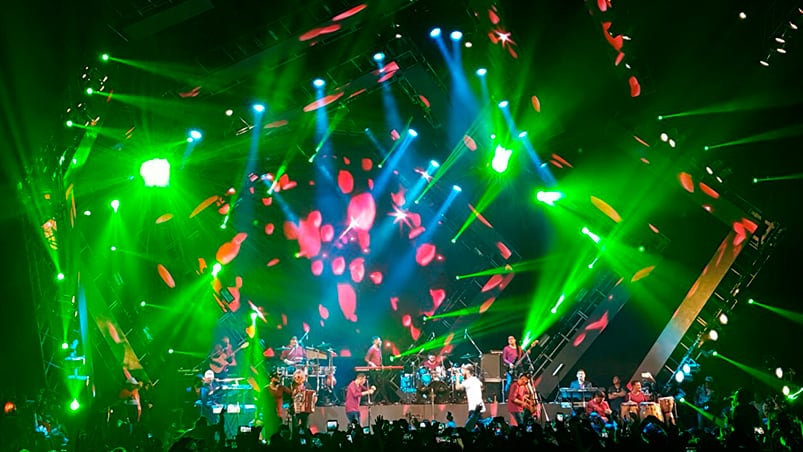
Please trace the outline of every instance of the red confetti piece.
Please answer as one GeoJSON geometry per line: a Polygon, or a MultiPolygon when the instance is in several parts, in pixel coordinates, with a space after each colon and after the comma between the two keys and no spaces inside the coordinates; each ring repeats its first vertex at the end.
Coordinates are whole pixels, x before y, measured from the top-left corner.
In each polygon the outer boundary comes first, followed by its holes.
{"type": "Polygon", "coordinates": [[[343,159],[344,164],[347,166],[351,164],[351,160],[348,157],[344,156],[343,159]]]}
{"type": "Polygon", "coordinates": [[[340,170],[337,177],[339,189],[345,194],[349,194],[353,191],[354,185],[354,179],[352,175],[349,171],[345,170],[340,170]]]}
{"type": "Polygon", "coordinates": [[[755,222],[751,220],[746,218],[742,218],[741,221],[742,225],[744,226],[746,230],[753,234],[756,232],[758,226],[755,222]]]}
{"type": "Polygon", "coordinates": [[[421,266],[427,266],[434,259],[436,252],[436,248],[433,244],[426,243],[418,247],[416,251],[416,262],[421,266]]]}
{"type": "Polygon", "coordinates": [[[318,308],[320,317],[325,320],[328,319],[329,315],[329,311],[326,307],[319,303],[318,308]]]}
{"type": "Polygon", "coordinates": [[[622,51],[618,52],[616,57],[615,60],[615,66],[619,66],[620,64],[623,60],[625,56],[625,55],[622,51]]]}
{"type": "Polygon", "coordinates": [[[314,101],[304,107],[303,110],[305,112],[310,112],[326,106],[336,101],[345,94],[342,91],[341,92],[333,94],[328,95],[314,101]]]}
{"type": "Polygon", "coordinates": [[[218,213],[221,215],[225,215],[229,213],[230,209],[230,205],[227,203],[223,205],[218,209],[218,213]]]}
{"type": "Polygon", "coordinates": [[[603,200],[593,196],[591,196],[591,202],[601,211],[615,222],[618,223],[622,221],[621,217],[616,210],[603,200]]]}
{"type": "Polygon", "coordinates": [[[157,264],[157,270],[161,278],[168,287],[174,288],[176,284],[172,276],[165,266],[161,264],[157,264]]]}
{"type": "Polygon", "coordinates": [[[334,22],[340,21],[353,16],[357,14],[366,8],[367,8],[367,4],[360,4],[346,11],[335,16],[331,20],[334,22]]]}
{"type": "Polygon", "coordinates": [[[560,162],[564,165],[568,167],[573,168],[573,166],[565,159],[561,156],[553,153],[551,156],[556,160],[560,162]]]}
{"type": "Polygon", "coordinates": [[[337,256],[332,262],[332,270],[333,274],[337,275],[341,275],[344,273],[345,269],[345,259],[341,256],[337,256]]]}
{"type": "Polygon", "coordinates": [[[327,225],[321,226],[321,238],[323,242],[327,242],[327,243],[332,241],[334,237],[334,229],[332,225],[327,225]]]}
{"type": "Polygon", "coordinates": [[[573,341],[573,347],[577,347],[583,343],[587,335],[585,332],[580,332],[575,338],[573,341]]]}
{"type": "Polygon", "coordinates": [[[155,224],[160,224],[168,221],[172,219],[174,214],[168,213],[162,215],[156,219],[155,224]]]}
{"type": "Polygon", "coordinates": [[[356,294],[354,289],[350,284],[344,283],[337,284],[338,300],[341,311],[346,319],[353,322],[357,322],[356,309],[356,294]]]}
{"type": "Polygon", "coordinates": [[[409,328],[412,324],[412,318],[410,314],[404,314],[402,317],[402,325],[405,327],[409,328]]]}
{"type": "Polygon", "coordinates": [[[692,177],[689,173],[685,172],[681,172],[679,175],[679,180],[682,186],[687,192],[692,193],[695,191],[694,183],[692,177]]]}
{"type": "Polygon", "coordinates": [[[379,285],[381,284],[383,280],[383,276],[381,272],[376,271],[369,274],[369,278],[375,285],[379,285]]]}
{"type": "Polygon", "coordinates": [[[394,70],[385,72],[383,70],[383,74],[382,76],[378,78],[377,83],[380,84],[390,79],[397,73],[398,69],[394,70]]]}
{"type": "Polygon", "coordinates": [[[480,212],[475,209],[473,205],[469,204],[468,205],[468,206],[471,211],[481,223],[490,228],[493,229],[492,225],[480,212]]]}
{"type": "Polygon", "coordinates": [[[489,8],[488,13],[489,19],[491,23],[491,24],[495,25],[499,23],[500,22],[500,18],[499,17],[494,10],[490,9],[489,8]]]}
{"type": "Polygon", "coordinates": [[[198,269],[197,273],[202,275],[207,267],[207,264],[205,259],[201,257],[202,258],[198,258],[198,269]]]}
{"type": "Polygon", "coordinates": [[[391,197],[393,204],[397,206],[403,206],[406,202],[405,194],[407,190],[405,187],[401,186],[398,192],[392,192],[391,197]]]}
{"type": "Polygon", "coordinates": [[[641,93],[641,88],[639,83],[636,77],[633,76],[629,77],[628,81],[630,88],[630,93],[631,97],[638,97],[641,93]]]}
{"type": "Polygon", "coordinates": [[[606,12],[607,10],[611,5],[611,4],[610,0],[597,0],[597,6],[601,12],[606,12]]]}
{"type": "Polygon", "coordinates": [[[284,120],[279,120],[271,122],[267,124],[262,128],[266,129],[271,129],[283,127],[289,124],[288,120],[284,120]]]}
{"type": "Polygon", "coordinates": [[[641,160],[640,161],[645,164],[649,165],[650,163],[651,162],[647,159],[643,157],[639,159],[641,160]]]}
{"type": "Polygon", "coordinates": [[[658,228],[651,224],[648,224],[649,228],[655,233],[659,233],[660,232],[658,228]]]}
{"type": "Polygon", "coordinates": [[[476,142],[472,137],[468,135],[464,135],[463,140],[464,145],[472,152],[477,150],[477,146],[476,142]]]}
{"type": "Polygon", "coordinates": [[[265,225],[265,234],[267,235],[271,235],[274,233],[275,229],[275,225],[271,223],[269,223],[265,225]]]}
{"type": "Polygon", "coordinates": [[[495,288],[501,283],[503,278],[502,275],[496,274],[490,277],[481,290],[482,293],[487,292],[495,288]]]}
{"type": "Polygon", "coordinates": [[[356,97],[368,91],[366,88],[363,88],[356,91],[349,95],[349,99],[356,97]]]}
{"type": "Polygon", "coordinates": [[[492,306],[496,299],[496,297],[491,297],[484,301],[481,305],[479,309],[479,313],[481,314],[486,312],[492,306]]]}
{"type": "Polygon", "coordinates": [[[201,86],[197,86],[188,91],[178,93],[181,98],[185,98],[196,97],[200,94],[201,86]]]}
{"type": "Polygon", "coordinates": [[[316,276],[320,276],[322,274],[324,267],[323,261],[319,260],[314,260],[311,265],[311,270],[312,274],[316,276]]]}
{"type": "Polygon", "coordinates": [[[501,242],[496,242],[496,246],[500,253],[502,257],[506,260],[510,258],[512,254],[510,250],[505,244],[501,242]]]}
{"type": "Polygon", "coordinates": [[[398,311],[398,301],[399,301],[398,297],[391,297],[390,299],[391,307],[393,311],[398,311]]]}
{"type": "Polygon", "coordinates": [[[417,341],[420,337],[420,333],[421,333],[420,329],[416,328],[415,327],[411,325],[410,328],[411,337],[413,341],[417,341]]]}
{"type": "Polygon", "coordinates": [[[654,270],[655,266],[653,265],[652,265],[639,270],[635,273],[631,279],[631,282],[635,282],[648,276],[654,270]]]}
{"type": "Polygon", "coordinates": [[[563,165],[559,162],[556,160],[552,159],[551,161],[550,159],[550,163],[554,166],[558,168],[563,168],[563,165]]]}
{"type": "Polygon", "coordinates": [[[224,265],[229,263],[236,258],[239,253],[241,246],[241,242],[235,239],[234,239],[221,245],[218,250],[216,254],[216,260],[220,263],[224,265]]]}
{"type": "Polygon", "coordinates": [[[189,218],[192,218],[199,214],[202,211],[220,199],[218,196],[211,196],[200,203],[190,214],[189,218]]]}
{"type": "Polygon", "coordinates": [[[609,320],[608,311],[605,311],[599,320],[589,323],[585,328],[586,331],[593,331],[597,330],[601,332],[608,326],[609,320]]]}
{"type": "Polygon", "coordinates": [[[298,229],[299,256],[304,256],[308,258],[312,258],[318,255],[321,249],[321,240],[319,228],[322,220],[320,211],[311,211],[306,219],[301,219],[298,229]]]}
{"type": "Polygon", "coordinates": [[[267,264],[267,267],[272,267],[276,265],[280,262],[280,259],[278,258],[273,258],[275,259],[271,259],[267,264]]]}
{"type": "Polygon", "coordinates": [[[413,239],[421,235],[426,229],[423,227],[417,227],[412,229],[411,229],[408,234],[408,239],[412,240],[413,239]]]}
{"type": "Polygon", "coordinates": [[[605,38],[608,42],[617,52],[621,51],[623,44],[623,37],[620,35],[616,36],[612,36],[609,31],[613,22],[607,21],[601,24],[605,38]]]}
{"type": "Polygon", "coordinates": [[[446,294],[444,289],[430,289],[429,292],[433,305],[433,311],[438,309],[445,299],[446,298],[446,294]]]}
{"type": "Polygon", "coordinates": [[[394,129],[392,131],[391,129],[390,135],[393,141],[400,139],[400,135],[398,131],[394,129]]]}
{"type": "Polygon", "coordinates": [[[531,95],[531,101],[533,109],[537,112],[541,112],[541,104],[539,99],[537,96],[533,95],[532,97],[531,95]]]}
{"type": "Polygon", "coordinates": [[[634,135],[633,138],[638,142],[644,146],[646,147],[650,147],[650,145],[645,141],[639,137],[634,135]]]}
{"type": "Polygon", "coordinates": [[[371,159],[367,158],[363,158],[361,161],[361,166],[364,172],[365,171],[370,171],[373,167],[373,162],[371,159]]]}
{"type": "MultiPolygon", "coordinates": [[[[499,285],[499,289],[501,290],[505,289],[510,282],[514,278],[515,274],[516,273],[508,273],[508,274],[504,276],[502,281],[499,285]]],[[[510,268],[506,268],[510,271],[513,270],[510,268]]]]}
{"type": "Polygon", "coordinates": [[[369,231],[373,225],[376,214],[376,207],[374,199],[370,193],[364,193],[354,196],[351,200],[347,209],[347,214],[350,221],[350,226],[359,231],[369,231]]]}
{"type": "Polygon", "coordinates": [[[429,109],[430,107],[431,109],[431,104],[427,97],[426,97],[423,95],[418,95],[418,98],[425,107],[429,109]]]}
{"type": "Polygon", "coordinates": [[[714,199],[718,199],[720,196],[718,192],[706,184],[700,181],[699,186],[701,190],[701,191],[710,197],[714,199]]]}
{"type": "Polygon", "coordinates": [[[349,267],[351,278],[354,283],[360,283],[364,279],[365,273],[365,258],[359,257],[353,260],[349,265],[349,267]]]}

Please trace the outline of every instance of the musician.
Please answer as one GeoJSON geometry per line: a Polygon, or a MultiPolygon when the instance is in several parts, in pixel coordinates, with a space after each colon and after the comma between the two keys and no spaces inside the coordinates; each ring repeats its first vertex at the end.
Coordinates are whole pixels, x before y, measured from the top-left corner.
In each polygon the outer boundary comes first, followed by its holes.
{"type": "Polygon", "coordinates": [[[529,380],[528,374],[522,374],[511,384],[508,395],[508,410],[515,421],[515,425],[521,426],[525,424],[527,420],[534,415],[536,411],[535,406],[535,398],[529,380]]]}
{"type": "Polygon", "coordinates": [[[516,365],[522,357],[523,351],[520,346],[518,346],[516,338],[512,336],[507,337],[508,344],[503,348],[502,361],[507,370],[504,391],[508,391],[511,385],[513,377],[512,373],[516,365]]]}
{"type": "Polygon", "coordinates": [[[307,397],[311,397],[316,398],[313,391],[307,391],[306,384],[307,376],[304,370],[299,369],[294,372],[293,377],[293,381],[291,387],[291,398],[292,396],[291,412],[292,416],[291,421],[291,429],[294,431],[299,431],[308,427],[308,420],[316,401],[314,400],[307,400],[307,397]]]}
{"type": "Polygon", "coordinates": [[[373,394],[376,390],[375,386],[368,387],[366,383],[366,375],[362,373],[358,373],[353,381],[347,386],[345,398],[345,408],[347,419],[350,424],[360,425],[360,411],[359,413],[360,400],[362,396],[373,394]]]}
{"type": "Polygon", "coordinates": [[[303,347],[299,345],[298,340],[296,336],[292,336],[289,340],[288,346],[284,349],[280,355],[280,359],[287,365],[292,366],[303,362],[305,355],[303,347]]]}
{"type": "Polygon", "coordinates": [[[442,365],[442,361],[434,354],[429,354],[427,360],[423,362],[422,367],[425,368],[434,380],[445,378],[446,375],[445,370],[442,365]]]}
{"type": "Polygon", "coordinates": [[[366,354],[364,359],[366,363],[369,367],[382,367],[382,355],[381,344],[382,342],[380,336],[374,336],[372,339],[372,345],[368,350],[366,354]]]}
{"type": "Polygon", "coordinates": [[[269,409],[268,414],[272,416],[275,415],[275,418],[282,419],[282,414],[283,400],[285,395],[291,395],[292,392],[290,388],[282,385],[281,376],[277,371],[270,376],[270,381],[268,386],[269,400],[273,404],[273,409],[269,409]]]}
{"type": "Polygon", "coordinates": [[[641,403],[650,401],[650,396],[643,392],[641,382],[637,380],[631,381],[631,390],[628,396],[628,401],[635,403],[641,403]]]}
{"type": "MultiPolygon", "coordinates": [[[[714,400],[715,392],[713,385],[713,377],[709,376],[705,376],[704,383],[697,387],[694,398],[695,405],[699,408],[706,412],[711,412],[711,404],[714,400]]],[[[702,413],[697,413],[698,428],[702,430],[711,426],[711,424],[702,413]]]]}
{"type": "Polygon", "coordinates": [[[211,423],[215,423],[216,421],[213,412],[213,405],[217,396],[217,386],[215,382],[215,373],[210,369],[203,374],[201,386],[199,390],[201,416],[211,423]]]}
{"type": "Polygon", "coordinates": [[[482,418],[482,413],[486,410],[482,398],[482,383],[475,375],[475,370],[473,365],[469,364],[464,364],[461,369],[464,378],[462,382],[456,383],[455,388],[458,390],[465,390],[467,399],[467,405],[469,411],[465,426],[467,430],[472,431],[478,421],[482,418]]]}
{"type": "Polygon", "coordinates": [[[593,398],[586,404],[586,413],[590,416],[598,416],[604,423],[608,423],[612,413],[612,411],[607,401],[605,401],[605,395],[602,390],[597,390],[594,394],[593,398]]]}
{"type": "Polygon", "coordinates": [[[574,390],[587,389],[594,387],[591,382],[586,380],[586,373],[584,369],[579,369],[576,374],[576,380],[572,381],[569,388],[574,390]]]}
{"type": "Polygon", "coordinates": [[[229,369],[237,365],[236,358],[236,354],[229,337],[224,336],[219,344],[216,344],[211,358],[210,367],[219,378],[225,378],[229,369]]]}
{"type": "Polygon", "coordinates": [[[621,384],[621,380],[619,376],[615,375],[612,378],[612,385],[608,389],[608,400],[611,410],[616,413],[620,412],[622,402],[626,400],[627,395],[627,391],[625,387],[621,384]]]}

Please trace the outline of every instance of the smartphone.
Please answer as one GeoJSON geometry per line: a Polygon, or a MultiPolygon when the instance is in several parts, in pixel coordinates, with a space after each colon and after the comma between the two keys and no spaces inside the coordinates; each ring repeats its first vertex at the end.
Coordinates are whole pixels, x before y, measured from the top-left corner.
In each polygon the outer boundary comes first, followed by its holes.
{"type": "Polygon", "coordinates": [[[363,434],[368,435],[370,435],[371,431],[370,430],[370,426],[367,426],[363,427],[363,434]]]}
{"type": "Polygon", "coordinates": [[[302,445],[306,445],[306,438],[302,436],[299,440],[301,446],[302,445]]]}
{"type": "Polygon", "coordinates": [[[240,427],[239,431],[243,433],[247,433],[251,432],[251,426],[240,426],[240,427]]]}
{"type": "Polygon", "coordinates": [[[564,414],[562,413],[556,413],[555,418],[555,420],[559,422],[563,422],[564,420],[564,414]]]}
{"type": "Polygon", "coordinates": [[[530,424],[528,424],[525,429],[526,432],[528,433],[532,433],[532,425],[530,424]]]}
{"type": "Polygon", "coordinates": [[[326,426],[327,431],[336,431],[338,428],[338,421],[336,420],[328,420],[326,426]]]}
{"type": "Polygon", "coordinates": [[[419,428],[426,428],[426,422],[422,422],[419,424],[419,428]]]}

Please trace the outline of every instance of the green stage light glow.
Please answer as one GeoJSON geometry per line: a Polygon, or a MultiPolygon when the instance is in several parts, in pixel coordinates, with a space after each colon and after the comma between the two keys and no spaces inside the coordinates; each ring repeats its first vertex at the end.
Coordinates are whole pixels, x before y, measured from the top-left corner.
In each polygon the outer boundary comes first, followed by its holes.
{"type": "Polygon", "coordinates": [[[115,200],[117,199],[110,201],[110,205],[114,212],[117,213],[119,208],[120,204],[119,200],[115,200]]]}
{"type": "Polygon", "coordinates": [[[508,168],[509,161],[512,153],[512,150],[505,149],[503,146],[499,145],[495,148],[493,160],[492,158],[491,166],[496,172],[501,173],[505,172],[508,168]]]}
{"type": "Polygon", "coordinates": [[[110,59],[109,54],[105,53],[101,55],[100,58],[102,61],[106,62],[110,59]]]}
{"type": "Polygon", "coordinates": [[[170,177],[170,162],[166,159],[152,159],[142,163],[140,170],[140,174],[144,181],[146,187],[166,187],[169,185],[170,177]]]}
{"type": "Polygon", "coordinates": [[[58,273],[56,277],[57,279],[57,280],[61,281],[65,279],[65,277],[64,273],[60,273],[62,272],[58,273]]]}
{"type": "Polygon", "coordinates": [[[61,347],[64,351],[65,350],[69,348],[69,344],[67,342],[63,342],[61,345],[61,347]]]}
{"type": "Polygon", "coordinates": [[[80,408],[80,404],[77,399],[73,399],[69,406],[72,411],[76,411],[80,408]]]}

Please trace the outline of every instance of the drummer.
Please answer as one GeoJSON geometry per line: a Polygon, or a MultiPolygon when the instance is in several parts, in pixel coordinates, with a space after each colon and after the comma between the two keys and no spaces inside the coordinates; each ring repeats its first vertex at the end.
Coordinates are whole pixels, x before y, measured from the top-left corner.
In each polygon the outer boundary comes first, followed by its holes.
{"type": "Polygon", "coordinates": [[[445,370],[442,364],[442,360],[434,354],[429,354],[427,360],[423,362],[422,367],[426,369],[432,377],[433,379],[437,380],[445,377],[445,370]]]}
{"type": "Polygon", "coordinates": [[[298,340],[296,336],[292,336],[289,341],[288,346],[283,348],[280,358],[283,362],[289,366],[293,366],[299,364],[303,362],[305,357],[304,349],[299,345],[298,340]]]}
{"type": "Polygon", "coordinates": [[[642,391],[642,386],[640,381],[635,380],[631,382],[631,390],[628,394],[628,399],[630,402],[637,403],[650,402],[650,396],[642,391]]]}

